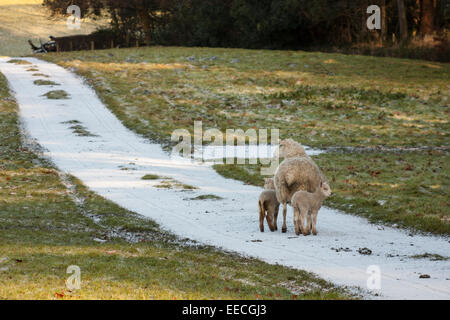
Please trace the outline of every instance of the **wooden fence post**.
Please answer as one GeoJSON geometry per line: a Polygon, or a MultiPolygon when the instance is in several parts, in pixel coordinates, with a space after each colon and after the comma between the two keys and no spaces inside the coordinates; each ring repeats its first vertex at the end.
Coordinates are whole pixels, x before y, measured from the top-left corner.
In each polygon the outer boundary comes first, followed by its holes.
{"type": "Polygon", "coordinates": [[[93,41],[91,41],[91,50],[94,50],[95,48],[95,42],[93,41]]]}

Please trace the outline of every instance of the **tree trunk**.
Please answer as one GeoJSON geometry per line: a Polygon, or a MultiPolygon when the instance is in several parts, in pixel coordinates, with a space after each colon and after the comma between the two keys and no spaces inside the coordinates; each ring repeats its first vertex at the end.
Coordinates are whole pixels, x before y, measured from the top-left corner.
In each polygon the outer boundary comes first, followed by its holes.
{"type": "Polygon", "coordinates": [[[404,0],[397,0],[398,14],[399,18],[400,32],[400,41],[401,45],[403,45],[407,42],[408,38],[408,32],[406,15],[406,11],[405,7],[404,0]]]}
{"type": "Polygon", "coordinates": [[[388,28],[387,24],[386,7],[386,0],[383,0],[381,10],[381,38],[382,44],[386,44],[385,43],[387,39],[387,34],[388,28]]]}
{"type": "Polygon", "coordinates": [[[432,0],[422,0],[422,17],[420,27],[420,31],[423,36],[429,35],[433,34],[434,28],[434,18],[435,14],[434,1],[432,0]]]}
{"type": "Polygon", "coordinates": [[[137,12],[143,31],[144,31],[146,44],[148,46],[150,45],[151,37],[150,35],[151,31],[151,22],[148,10],[145,6],[141,6],[137,8],[137,12]]]}

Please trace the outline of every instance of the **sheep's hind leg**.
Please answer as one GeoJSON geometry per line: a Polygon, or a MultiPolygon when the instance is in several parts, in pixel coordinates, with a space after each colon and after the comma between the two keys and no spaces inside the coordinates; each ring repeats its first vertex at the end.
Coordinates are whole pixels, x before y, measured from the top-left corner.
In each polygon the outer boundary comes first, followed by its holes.
{"type": "Polygon", "coordinates": [[[282,233],[286,233],[287,231],[286,221],[287,209],[287,203],[285,203],[287,202],[283,203],[283,218],[282,233]]]}

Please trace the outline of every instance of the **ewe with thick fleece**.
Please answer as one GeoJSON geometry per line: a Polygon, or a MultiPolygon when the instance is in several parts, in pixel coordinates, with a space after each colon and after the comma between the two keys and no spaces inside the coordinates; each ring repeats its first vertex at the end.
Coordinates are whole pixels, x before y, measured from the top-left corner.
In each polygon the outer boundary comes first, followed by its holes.
{"type": "Polygon", "coordinates": [[[286,159],[280,164],[276,171],[274,179],[277,199],[283,206],[283,220],[282,233],[287,231],[286,223],[287,203],[289,203],[294,193],[298,191],[307,191],[313,193],[320,186],[321,182],[327,182],[327,180],[318,167],[310,157],[295,157],[286,159]]]}
{"type": "Polygon", "coordinates": [[[304,191],[297,191],[293,196],[291,200],[291,204],[294,209],[294,221],[295,231],[298,236],[301,232],[305,236],[310,234],[312,228],[313,235],[317,235],[317,230],[316,225],[318,212],[322,205],[324,199],[331,195],[331,190],[328,183],[324,182],[320,183],[320,187],[316,189],[315,193],[311,193],[304,191]],[[305,225],[305,217],[306,219],[306,228],[305,225]]]}
{"type": "Polygon", "coordinates": [[[277,230],[277,220],[279,209],[280,204],[277,199],[275,190],[274,189],[274,183],[273,178],[266,178],[264,187],[266,190],[262,192],[260,196],[258,201],[259,211],[259,221],[260,231],[264,233],[264,217],[266,218],[269,228],[272,232],[277,230]]]}
{"type": "MultiPolygon", "coordinates": [[[[291,139],[285,139],[280,142],[279,147],[274,155],[280,158],[286,159],[298,157],[304,157],[308,159],[313,163],[315,164],[315,163],[306,153],[303,146],[299,143],[291,139]]],[[[327,181],[326,177],[323,174],[319,169],[322,180],[323,182],[327,181]]]]}

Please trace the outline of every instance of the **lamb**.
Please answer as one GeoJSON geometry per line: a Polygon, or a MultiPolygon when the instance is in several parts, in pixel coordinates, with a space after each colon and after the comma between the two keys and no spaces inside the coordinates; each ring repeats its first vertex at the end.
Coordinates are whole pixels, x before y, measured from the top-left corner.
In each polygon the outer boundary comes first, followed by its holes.
{"type": "Polygon", "coordinates": [[[311,158],[307,157],[294,157],[285,159],[279,166],[276,171],[274,179],[275,183],[276,196],[279,203],[283,205],[283,219],[282,232],[285,233],[287,231],[286,222],[287,204],[290,203],[292,197],[295,192],[303,190],[314,193],[321,183],[322,182],[328,182],[326,178],[311,158]]]}
{"type": "Polygon", "coordinates": [[[301,231],[304,236],[311,234],[311,227],[313,235],[317,235],[317,230],[316,225],[318,212],[322,205],[324,199],[331,195],[331,190],[327,182],[321,182],[319,188],[313,193],[302,191],[298,191],[294,193],[291,200],[291,204],[294,209],[294,221],[295,231],[298,236],[301,231]],[[305,225],[305,217],[306,219],[306,228],[305,225]]]}
{"type": "Polygon", "coordinates": [[[260,231],[264,233],[264,217],[266,218],[269,228],[272,232],[278,229],[277,226],[277,220],[279,209],[280,204],[277,199],[275,190],[274,182],[273,178],[266,178],[265,181],[264,190],[261,194],[259,198],[258,204],[259,208],[259,221],[260,231]]]}
{"type": "Polygon", "coordinates": [[[275,188],[274,179],[272,178],[265,178],[264,181],[265,182],[264,187],[265,190],[275,190],[275,188]]]}

